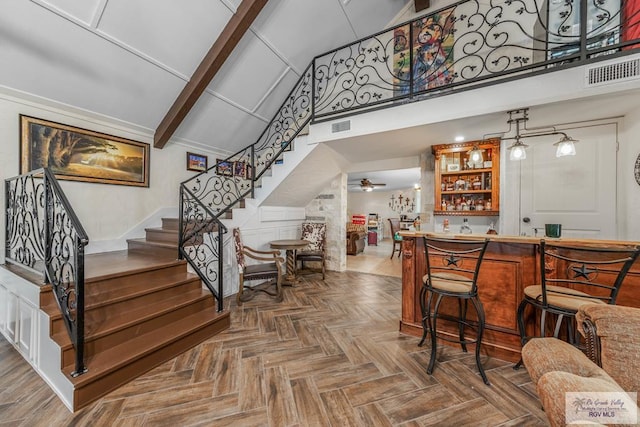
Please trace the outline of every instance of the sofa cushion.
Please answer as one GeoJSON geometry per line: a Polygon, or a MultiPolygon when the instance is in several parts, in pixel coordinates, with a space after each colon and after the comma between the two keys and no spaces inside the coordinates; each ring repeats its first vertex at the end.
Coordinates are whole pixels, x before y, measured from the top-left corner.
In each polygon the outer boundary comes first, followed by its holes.
{"type": "Polygon", "coordinates": [[[558,371],[569,373],[583,377],[596,378],[611,382],[615,382],[607,373],[590,360],[577,348],[565,342],[555,338],[545,337],[547,338],[533,338],[526,343],[522,350],[522,359],[533,382],[537,384],[540,378],[549,372],[558,371]]]}
{"type": "MultiPolygon", "coordinates": [[[[587,378],[567,372],[556,371],[544,374],[539,380],[537,384],[537,392],[539,396],[550,424],[553,427],[566,425],[566,403],[565,394],[569,392],[625,392],[615,382],[601,378],[593,377],[587,378]]],[[[590,421],[589,425],[598,425],[590,421]]],[[[577,425],[573,423],[570,425],[577,425]]]]}
{"type": "Polygon", "coordinates": [[[587,317],[595,326],[600,343],[600,356],[602,367],[622,388],[628,391],[640,391],[640,312],[639,308],[611,305],[600,305],[592,304],[582,306],[576,317],[579,327],[582,327],[584,321],[587,317]]]}

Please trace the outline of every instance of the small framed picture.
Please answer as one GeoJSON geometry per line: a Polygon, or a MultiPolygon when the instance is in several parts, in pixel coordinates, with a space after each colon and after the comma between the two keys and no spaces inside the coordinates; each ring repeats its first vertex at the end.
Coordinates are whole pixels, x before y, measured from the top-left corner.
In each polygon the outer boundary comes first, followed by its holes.
{"type": "Polygon", "coordinates": [[[233,165],[233,175],[242,178],[246,178],[246,162],[242,161],[235,161],[233,165]]]}
{"type": "Polygon", "coordinates": [[[222,159],[216,159],[216,173],[217,175],[226,176],[233,176],[233,162],[224,160],[222,159]]]}
{"type": "Polygon", "coordinates": [[[208,160],[207,156],[188,152],[186,153],[187,163],[187,170],[200,172],[208,170],[208,160]]]}
{"type": "Polygon", "coordinates": [[[448,164],[447,167],[447,171],[450,172],[460,171],[460,165],[458,164],[448,164]]]}

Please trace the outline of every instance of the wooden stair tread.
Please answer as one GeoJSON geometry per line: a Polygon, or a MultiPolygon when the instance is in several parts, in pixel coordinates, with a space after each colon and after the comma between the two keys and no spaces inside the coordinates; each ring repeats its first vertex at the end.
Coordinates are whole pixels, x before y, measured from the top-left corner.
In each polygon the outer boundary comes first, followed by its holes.
{"type": "Polygon", "coordinates": [[[162,227],[151,227],[149,228],[145,228],[145,231],[150,231],[167,234],[171,234],[173,235],[178,234],[178,230],[167,229],[162,227]]]}
{"type": "MultiPolygon", "coordinates": [[[[171,273],[163,277],[163,281],[155,280],[142,280],[136,283],[120,287],[116,289],[101,289],[96,287],[94,291],[91,286],[86,286],[85,291],[85,311],[124,301],[165,290],[199,280],[199,276],[195,274],[184,271],[171,273]]],[[[41,307],[52,319],[59,318],[61,314],[54,299],[49,304],[41,307]]]]}
{"type": "MultiPolygon", "coordinates": [[[[126,250],[102,253],[90,254],[85,257],[85,285],[97,281],[128,275],[132,275],[140,272],[153,270],[162,266],[169,266],[187,263],[183,260],[179,260],[175,257],[152,254],[146,254],[138,252],[130,252],[126,250]]],[[[175,248],[175,244],[170,246],[175,248]]]]}
{"type": "MultiPolygon", "coordinates": [[[[85,341],[86,343],[122,329],[127,328],[170,312],[189,305],[200,300],[213,297],[209,291],[202,288],[198,289],[192,290],[183,294],[162,300],[131,311],[126,315],[116,316],[106,319],[98,324],[93,324],[87,323],[85,326],[85,341]]],[[[63,350],[71,346],[71,341],[65,329],[51,337],[59,344],[63,350]]]]}
{"type": "Polygon", "coordinates": [[[154,331],[137,337],[135,342],[128,341],[87,358],[86,365],[90,367],[88,372],[75,378],[69,376],[75,367],[71,366],[64,367],[63,371],[72,382],[76,388],[81,387],[102,377],[110,372],[141,358],[157,349],[161,348],[171,342],[176,341],[188,335],[194,331],[205,327],[229,316],[228,311],[219,313],[213,309],[201,311],[185,317],[164,327],[161,331],[154,331]]]}
{"type": "Polygon", "coordinates": [[[145,245],[152,246],[176,249],[176,253],[177,253],[177,244],[175,243],[164,242],[158,241],[150,241],[145,238],[137,238],[135,239],[127,239],[127,243],[132,242],[145,245]]]}

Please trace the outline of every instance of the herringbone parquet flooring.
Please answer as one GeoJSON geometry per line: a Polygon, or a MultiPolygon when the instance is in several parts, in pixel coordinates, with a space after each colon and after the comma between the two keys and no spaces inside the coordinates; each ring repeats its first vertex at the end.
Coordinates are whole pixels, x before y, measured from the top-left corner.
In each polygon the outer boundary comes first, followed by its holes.
{"type": "Polygon", "coordinates": [[[325,283],[309,275],[295,287],[285,289],[285,301],[279,304],[262,294],[239,308],[230,299],[227,303],[232,315],[231,329],[162,365],[75,414],[71,414],[28,365],[4,339],[0,339],[0,425],[5,426],[279,426],[493,426],[546,425],[545,417],[525,369],[514,371],[511,363],[485,357],[483,361],[492,385],[487,387],[476,373],[473,356],[443,345],[433,376],[425,374],[429,347],[417,348],[418,338],[398,334],[400,314],[400,278],[351,272],[343,273],[329,272],[325,283]]]}

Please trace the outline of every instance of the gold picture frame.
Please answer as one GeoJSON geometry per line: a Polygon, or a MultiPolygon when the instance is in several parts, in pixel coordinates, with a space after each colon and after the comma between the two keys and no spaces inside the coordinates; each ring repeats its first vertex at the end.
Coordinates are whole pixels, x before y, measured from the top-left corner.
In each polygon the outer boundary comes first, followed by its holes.
{"type": "Polygon", "coordinates": [[[149,144],[38,118],[20,115],[20,173],[24,173],[47,166],[59,179],[108,184],[149,187],[149,159],[150,151],[149,144]]]}

